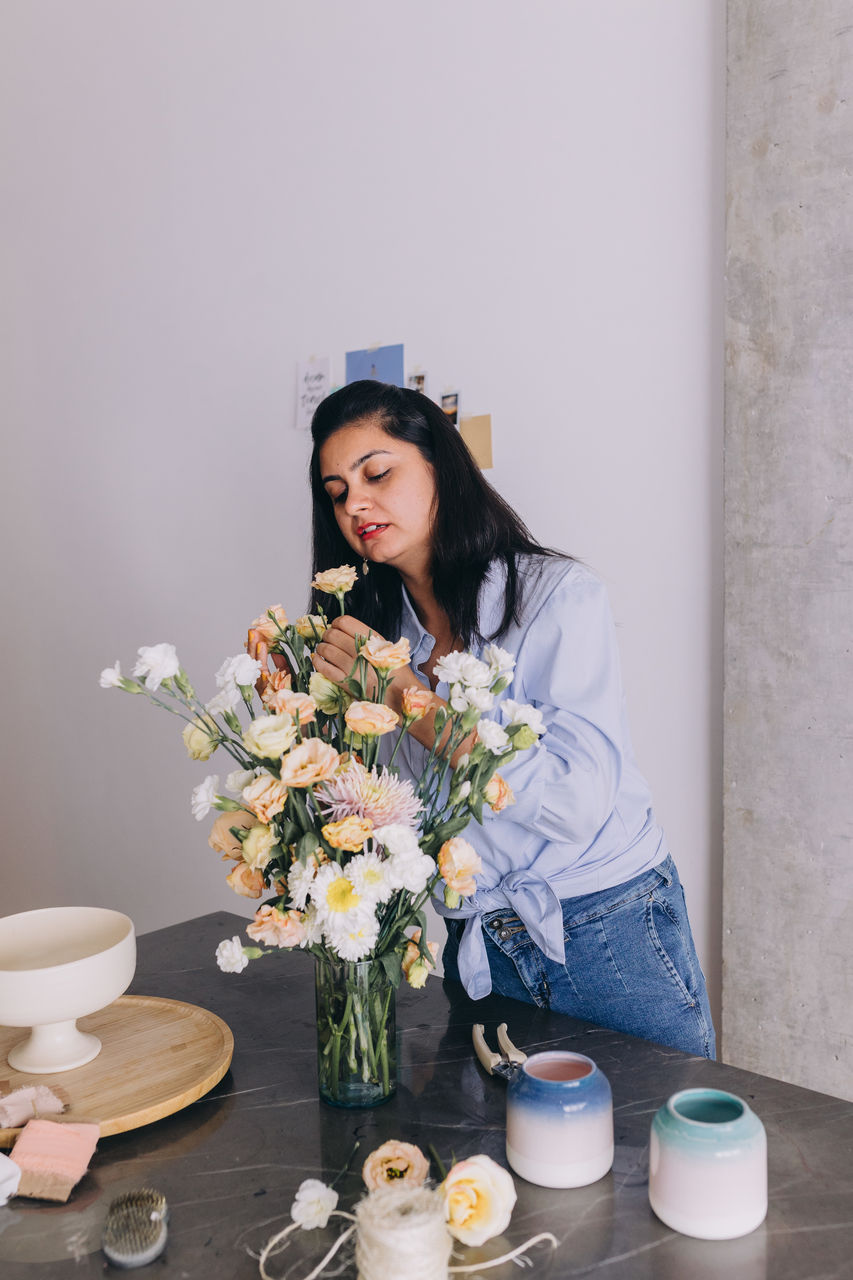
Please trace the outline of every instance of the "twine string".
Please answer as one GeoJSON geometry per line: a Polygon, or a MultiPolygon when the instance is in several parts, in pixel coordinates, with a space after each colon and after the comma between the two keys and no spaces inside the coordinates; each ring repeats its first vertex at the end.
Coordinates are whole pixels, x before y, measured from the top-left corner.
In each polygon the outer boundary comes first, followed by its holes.
{"type": "MultiPolygon", "coordinates": [[[[393,1280],[403,1273],[410,1280],[447,1280],[447,1276],[484,1271],[518,1258],[535,1245],[547,1241],[554,1249],[560,1243],[551,1232],[542,1232],[496,1258],[474,1264],[450,1265],[453,1240],[446,1226],[443,1205],[433,1190],[423,1187],[407,1190],[391,1189],[370,1193],[355,1206],[355,1216],[337,1209],[330,1215],[342,1218],[351,1224],[327,1251],[321,1260],[303,1280],[318,1280],[334,1257],[347,1241],[356,1238],[355,1254],[359,1280],[393,1280]]],[[[294,1221],[270,1239],[258,1257],[261,1280],[275,1280],[266,1269],[266,1260],[284,1250],[290,1234],[303,1228],[294,1221]]]]}

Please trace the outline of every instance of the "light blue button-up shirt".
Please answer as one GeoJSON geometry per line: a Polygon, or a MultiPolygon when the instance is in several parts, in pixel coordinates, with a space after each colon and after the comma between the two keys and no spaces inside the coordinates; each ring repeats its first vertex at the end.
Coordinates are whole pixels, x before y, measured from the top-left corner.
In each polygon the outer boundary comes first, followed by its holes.
{"type": "MultiPolygon", "coordinates": [[[[559,558],[520,556],[519,579],[524,593],[520,619],[497,642],[516,657],[515,674],[505,696],[537,707],[547,728],[538,744],[498,769],[514,791],[515,804],[496,816],[486,806],[482,826],[473,820],[463,834],[483,860],[476,893],[454,911],[435,901],[440,915],[468,918],[459,949],[459,974],[470,996],[477,999],[490,993],[491,981],[481,922],[484,912],[509,908],[517,915],[541,950],[557,963],[565,963],[561,899],[607,889],[624,882],[662,861],[667,853],[664,836],[653,815],[648,786],[636,765],[630,738],[613,623],[604,585],[585,565],[559,558]]],[[[504,602],[505,568],[495,562],[482,586],[479,603],[480,631],[487,637],[501,624],[504,602]]],[[[401,634],[409,640],[415,674],[427,685],[421,666],[428,660],[435,642],[422,626],[404,590],[401,634]]],[[[396,757],[402,775],[419,779],[427,756],[424,747],[407,734],[396,757]]],[[[439,683],[435,692],[448,700],[448,685],[439,683]]],[[[490,717],[502,722],[499,700],[490,717]]],[[[484,645],[475,642],[471,650],[480,657],[484,645]]]]}

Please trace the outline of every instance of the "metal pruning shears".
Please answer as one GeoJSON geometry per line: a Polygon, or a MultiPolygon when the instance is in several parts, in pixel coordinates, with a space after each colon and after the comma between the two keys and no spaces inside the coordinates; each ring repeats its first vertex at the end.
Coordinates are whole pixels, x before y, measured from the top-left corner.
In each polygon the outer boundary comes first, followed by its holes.
{"type": "Polygon", "coordinates": [[[526,1061],[527,1055],[517,1048],[509,1038],[506,1023],[501,1023],[497,1029],[497,1038],[501,1053],[496,1053],[489,1049],[484,1037],[484,1024],[474,1024],[472,1031],[472,1040],[476,1054],[480,1062],[489,1074],[500,1076],[507,1081],[512,1079],[519,1067],[526,1061]]]}

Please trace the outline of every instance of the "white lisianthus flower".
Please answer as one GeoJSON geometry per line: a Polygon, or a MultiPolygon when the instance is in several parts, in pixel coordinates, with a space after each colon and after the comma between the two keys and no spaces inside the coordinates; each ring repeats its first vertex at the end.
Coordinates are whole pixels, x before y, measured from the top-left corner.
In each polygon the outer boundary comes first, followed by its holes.
{"type": "Polygon", "coordinates": [[[153,646],[139,648],[137,661],[133,671],[134,677],[145,677],[145,687],[152,692],[157,690],[162,682],[177,675],[180,669],[180,665],[174,645],[164,643],[153,646]]]}
{"type": "Polygon", "coordinates": [[[388,865],[376,852],[357,854],[347,864],[346,873],[364,902],[374,905],[386,902],[393,892],[387,871],[388,865]]]}
{"type": "Polygon", "coordinates": [[[514,672],[516,663],[514,655],[494,644],[488,644],[483,651],[483,660],[489,664],[492,684],[499,679],[510,680],[514,672]]]}
{"type": "Polygon", "coordinates": [[[322,1228],[326,1226],[329,1218],[338,1203],[338,1193],[318,1179],[307,1179],[300,1184],[291,1208],[291,1216],[294,1222],[299,1224],[305,1230],[322,1228]]]}
{"type": "Polygon", "coordinates": [[[450,686],[457,683],[474,688],[487,688],[492,681],[492,673],[488,665],[467,652],[453,651],[436,663],[435,674],[438,680],[447,682],[450,686]]]}
{"type": "Polygon", "coordinates": [[[459,788],[458,795],[458,800],[463,800],[467,799],[471,791],[471,784],[470,780],[466,780],[459,788]]]}
{"type": "Polygon", "coordinates": [[[359,911],[355,913],[330,918],[326,924],[326,934],[329,945],[335,950],[341,960],[358,961],[367,957],[377,942],[379,934],[379,922],[374,915],[366,911],[359,911]]]}
{"type": "Polygon", "coordinates": [[[252,770],[235,770],[227,775],[225,785],[227,790],[236,795],[241,794],[244,788],[248,786],[254,779],[256,775],[256,771],[252,770]]]}
{"type": "Polygon", "coordinates": [[[290,716],[285,713],[276,715],[258,716],[253,720],[243,734],[243,742],[250,754],[266,759],[277,760],[290,748],[297,736],[297,728],[290,716]]]}
{"type": "Polygon", "coordinates": [[[230,939],[226,939],[220,942],[216,949],[216,959],[218,967],[225,973],[235,973],[240,972],[247,967],[249,960],[245,954],[239,936],[235,935],[230,939]]]}
{"type": "Polygon", "coordinates": [[[505,729],[494,721],[486,719],[481,721],[477,727],[477,737],[479,742],[493,754],[499,755],[509,749],[511,744],[505,729]]]}
{"type": "Polygon", "coordinates": [[[414,855],[394,855],[386,863],[388,879],[393,892],[400,889],[416,894],[421,893],[436,872],[436,865],[432,858],[418,850],[414,855]]]}
{"type": "Polygon", "coordinates": [[[199,822],[205,818],[214,804],[219,783],[219,775],[209,775],[203,782],[193,789],[191,802],[193,815],[199,822]]]}
{"type": "Polygon", "coordinates": [[[505,699],[501,704],[501,709],[510,724],[525,724],[536,734],[540,736],[545,733],[545,725],[542,713],[536,708],[528,704],[521,704],[511,699],[505,699]]]}
{"type": "Polygon", "coordinates": [[[374,828],[373,838],[381,844],[389,855],[410,856],[418,856],[421,852],[416,832],[411,827],[398,823],[374,828]]]}
{"type": "Polygon", "coordinates": [[[100,674],[100,688],[121,687],[121,675],[120,662],[116,661],[114,667],[102,670],[100,674]]]}

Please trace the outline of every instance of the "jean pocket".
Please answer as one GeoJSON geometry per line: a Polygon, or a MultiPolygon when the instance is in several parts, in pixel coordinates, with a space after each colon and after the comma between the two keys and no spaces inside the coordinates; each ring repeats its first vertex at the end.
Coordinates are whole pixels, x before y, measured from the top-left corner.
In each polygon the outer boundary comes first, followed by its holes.
{"type": "Polygon", "coordinates": [[[651,893],[646,902],[646,927],[655,953],[664,971],[690,1005],[695,1004],[698,982],[697,973],[698,963],[691,940],[682,927],[677,908],[667,897],[663,891],[651,893]]]}

